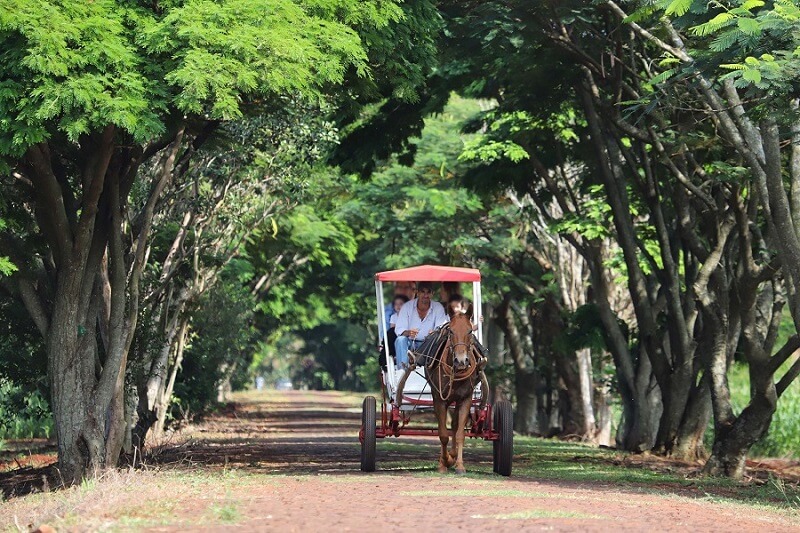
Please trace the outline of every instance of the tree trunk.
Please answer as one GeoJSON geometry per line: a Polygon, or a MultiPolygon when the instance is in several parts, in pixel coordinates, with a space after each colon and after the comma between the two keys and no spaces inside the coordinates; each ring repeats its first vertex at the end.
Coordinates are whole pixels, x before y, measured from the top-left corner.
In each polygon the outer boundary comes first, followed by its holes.
{"type": "MultiPolygon", "coordinates": [[[[489,353],[489,360],[486,368],[491,371],[499,368],[506,364],[505,357],[506,353],[505,346],[505,340],[503,331],[498,325],[495,314],[496,310],[492,304],[488,303],[484,308],[484,312],[487,319],[485,323],[484,335],[485,345],[489,353]]],[[[500,379],[492,379],[490,383],[490,388],[489,401],[493,404],[500,400],[500,390],[502,386],[500,379]]]]}
{"type": "Polygon", "coordinates": [[[591,364],[588,348],[579,351],[557,356],[559,374],[564,384],[566,400],[564,408],[561,413],[563,418],[562,434],[566,436],[576,436],[586,440],[590,440],[594,437],[595,419],[592,402],[591,364]]]}
{"type": "Polygon", "coordinates": [[[189,320],[185,318],[181,321],[180,329],[177,334],[177,341],[174,360],[172,363],[168,382],[158,398],[155,408],[157,415],[157,420],[153,432],[152,439],[157,440],[162,436],[165,429],[166,417],[174,389],[176,378],[182,363],[188,332],[189,320]]]}
{"type": "Polygon", "coordinates": [[[127,422],[125,410],[125,367],[124,363],[120,369],[118,378],[114,388],[113,396],[106,420],[106,451],[105,464],[110,467],[116,466],[119,462],[120,456],[127,434],[127,422]]]}
{"type": "Polygon", "coordinates": [[[704,436],[712,415],[709,382],[704,376],[699,386],[693,387],[687,407],[685,419],[681,423],[676,444],[673,448],[671,455],[677,458],[691,461],[707,457],[704,445],[704,436]]]}
{"type": "MultiPolygon", "coordinates": [[[[63,292],[59,290],[47,344],[48,370],[51,377],[51,403],[58,446],[60,475],[66,485],[80,482],[85,475],[92,475],[105,467],[105,449],[103,440],[104,420],[96,420],[89,393],[95,385],[94,369],[95,357],[92,339],[85,333],[78,338],[79,329],[74,312],[64,312],[64,300],[71,301],[63,292]]],[[[81,324],[81,331],[85,331],[85,325],[81,324]]]]}
{"type": "Polygon", "coordinates": [[[515,429],[521,433],[532,434],[538,430],[539,411],[541,410],[538,399],[539,376],[532,364],[533,350],[529,335],[521,335],[512,308],[511,298],[507,296],[497,309],[496,316],[498,325],[503,331],[515,369],[514,380],[517,407],[515,417],[515,429]]]}
{"type": "MultiPolygon", "coordinates": [[[[137,383],[138,402],[137,407],[138,420],[134,433],[134,445],[143,449],[147,441],[147,436],[155,424],[162,420],[161,413],[165,408],[163,400],[164,392],[167,386],[170,357],[181,327],[177,309],[159,332],[163,336],[157,356],[150,360],[151,356],[147,353],[142,354],[142,358],[149,363],[147,372],[141,375],[137,383]]],[[[170,309],[165,309],[162,313],[167,317],[170,309]]],[[[169,302],[162,304],[169,308],[169,302]]],[[[179,305],[180,312],[184,306],[179,305]]]]}
{"type": "Polygon", "coordinates": [[[662,412],[661,394],[654,377],[648,358],[642,353],[639,362],[635,383],[624,414],[628,417],[620,425],[616,437],[618,446],[627,451],[642,452],[652,449],[662,412]]]}
{"type": "Polygon", "coordinates": [[[517,401],[514,424],[515,431],[526,435],[542,434],[539,426],[540,410],[539,396],[538,395],[540,386],[538,373],[532,368],[516,368],[514,377],[515,395],[517,401]]]}
{"type": "Polygon", "coordinates": [[[683,420],[692,417],[688,412],[689,404],[689,392],[692,384],[690,372],[679,372],[675,371],[661,381],[662,413],[660,418],[656,440],[653,447],[655,452],[667,455],[672,455],[678,443],[678,437],[683,420]]]}
{"type": "Polygon", "coordinates": [[[594,396],[593,405],[596,418],[596,430],[594,438],[595,442],[600,446],[610,447],[612,444],[612,425],[611,398],[607,387],[596,386],[594,390],[594,396]]]}
{"type": "Polygon", "coordinates": [[[717,428],[711,456],[706,464],[704,471],[712,475],[722,475],[736,479],[741,479],[744,474],[746,457],[751,447],[765,434],[768,429],[775,410],[777,398],[768,393],[760,395],[752,400],[750,404],[730,426],[717,428]]]}

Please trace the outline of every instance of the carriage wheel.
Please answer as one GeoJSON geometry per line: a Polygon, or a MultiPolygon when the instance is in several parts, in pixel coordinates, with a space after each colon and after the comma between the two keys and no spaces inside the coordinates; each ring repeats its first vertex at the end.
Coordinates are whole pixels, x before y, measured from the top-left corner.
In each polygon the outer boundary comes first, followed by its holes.
{"type": "Polygon", "coordinates": [[[511,475],[513,455],[513,413],[511,404],[507,401],[500,401],[495,404],[493,416],[494,426],[494,430],[499,433],[499,438],[493,442],[493,471],[503,476],[507,476],[511,475]]]}
{"type": "Polygon", "coordinates": [[[376,457],[376,402],[375,398],[371,396],[367,396],[362,405],[362,426],[364,433],[363,441],[361,444],[361,470],[365,472],[371,472],[375,471],[376,457]]]}
{"type": "MultiPolygon", "coordinates": [[[[499,440],[492,440],[493,454],[493,472],[497,474],[498,460],[499,440]]],[[[496,431],[498,427],[498,414],[499,412],[496,406],[492,409],[493,417],[492,428],[496,431]]]]}

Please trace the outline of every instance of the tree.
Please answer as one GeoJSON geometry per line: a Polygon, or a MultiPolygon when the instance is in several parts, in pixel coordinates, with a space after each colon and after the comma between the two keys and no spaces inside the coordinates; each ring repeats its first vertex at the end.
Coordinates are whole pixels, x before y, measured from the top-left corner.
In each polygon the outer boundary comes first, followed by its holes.
{"type": "Polygon", "coordinates": [[[240,117],[248,111],[270,106],[280,94],[315,96],[333,84],[341,83],[349,71],[367,75],[367,55],[355,27],[368,27],[378,31],[403,15],[393,2],[278,2],[267,0],[202,1],[156,5],[105,0],[82,4],[55,2],[6,2],[0,13],[3,89],[0,93],[0,143],[7,203],[14,214],[14,231],[2,230],[4,248],[20,271],[13,276],[14,289],[29,311],[45,341],[62,478],[69,484],[116,462],[123,436],[122,387],[125,367],[138,318],[140,276],[147,258],[147,245],[159,201],[176,169],[184,168],[221,122],[240,117]],[[147,164],[158,170],[145,178],[139,170],[147,164]]]}
{"type": "MultiPolygon", "coordinates": [[[[729,313],[717,311],[721,323],[730,330],[741,328],[740,346],[751,373],[751,402],[737,417],[732,410],[726,375],[733,346],[722,337],[717,342],[719,347],[707,363],[716,428],[713,454],[706,467],[709,471],[741,478],[748,449],[767,431],[779,397],[800,373],[800,363],[795,363],[778,379],[778,370],[799,347],[796,335],[776,350],[775,345],[783,302],[786,297],[796,330],[800,325],[797,291],[798,269],[797,193],[800,168],[797,164],[797,103],[792,86],[797,63],[790,51],[796,49],[796,29],[800,21],[800,12],[794,2],[780,1],[768,4],[760,1],[707,4],[699,2],[658,2],[629,16],[617,3],[608,1],[611,11],[628,22],[633,33],[669,56],[671,69],[664,69],[659,78],[679,87],[688,87],[718,131],[720,139],[730,152],[728,169],[742,169],[741,180],[748,191],[734,207],[736,231],[740,240],[739,257],[742,271],[729,313]],[[766,221],[752,235],[749,230],[759,217],[766,221]],[[663,40],[640,24],[652,23],[663,40]],[[759,316],[770,317],[765,327],[759,327],[759,316]],[[782,139],[791,141],[782,148],[782,139]],[[788,188],[783,176],[789,176],[788,188]]],[[[727,301],[708,298],[701,302],[704,307],[724,307],[727,301]]],[[[666,104],[653,95],[652,103],[660,106],[666,104]]]]}
{"type": "MultiPolygon", "coordinates": [[[[156,229],[149,254],[150,267],[142,283],[143,304],[141,314],[146,327],[136,335],[130,368],[136,387],[137,419],[130,443],[141,447],[152,425],[156,439],[163,429],[177,374],[184,360],[184,350],[193,331],[190,325],[205,292],[211,290],[231,260],[244,254],[247,241],[264,238],[265,226],[272,225],[277,232],[279,218],[298,209],[316,175],[314,169],[337,136],[324,110],[286,98],[285,108],[221,125],[190,163],[173,177],[155,218],[156,229]]],[[[286,250],[269,258],[285,255],[286,250]]]]}

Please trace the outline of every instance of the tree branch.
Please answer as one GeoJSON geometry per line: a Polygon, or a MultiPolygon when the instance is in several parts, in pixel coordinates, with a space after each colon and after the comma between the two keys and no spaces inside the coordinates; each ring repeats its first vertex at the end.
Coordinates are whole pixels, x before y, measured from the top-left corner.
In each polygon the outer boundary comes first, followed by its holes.
{"type": "Polygon", "coordinates": [[[36,213],[40,228],[51,248],[55,260],[58,265],[63,265],[68,262],[73,238],[66,212],[63,195],[50,163],[50,152],[47,143],[40,143],[30,147],[26,153],[26,160],[30,169],[30,179],[33,184],[36,197],[36,213]]]}
{"type": "Polygon", "coordinates": [[[770,358],[767,369],[768,375],[774,375],[781,366],[796,352],[800,349],[800,336],[794,335],[788,339],[784,345],[770,358]]]}

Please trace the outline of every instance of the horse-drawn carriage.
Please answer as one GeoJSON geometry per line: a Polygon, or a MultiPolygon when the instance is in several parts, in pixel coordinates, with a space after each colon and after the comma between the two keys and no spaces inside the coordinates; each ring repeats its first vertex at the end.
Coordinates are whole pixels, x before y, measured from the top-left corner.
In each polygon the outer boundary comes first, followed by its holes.
{"type": "Polygon", "coordinates": [[[404,370],[397,370],[388,343],[384,341],[381,371],[382,396],[380,413],[374,396],[366,396],[362,406],[362,424],[359,436],[361,447],[361,471],[374,472],[376,464],[376,439],[391,436],[439,436],[442,447],[438,471],[443,472],[455,465],[457,473],[464,473],[462,454],[465,437],[488,440],[493,442],[493,470],[506,477],[511,473],[513,449],[513,423],[511,403],[499,400],[493,407],[488,401],[488,385],[483,370],[484,360],[479,346],[482,341],[480,272],[475,269],[425,265],[416,267],[377,273],[375,278],[378,324],[385,335],[386,322],[383,282],[447,282],[472,283],[473,318],[457,313],[451,315],[450,321],[429,336],[437,336],[438,342],[426,342],[418,350],[425,350],[427,354],[415,353],[417,363],[404,370]],[[437,427],[414,426],[411,422],[415,415],[428,412],[436,415],[437,427]],[[452,429],[446,429],[447,411],[452,411],[452,429]],[[447,446],[451,436],[453,440],[452,450],[448,453],[447,446]],[[425,364],[420,363],[420,356],[424,356],[425,364]]]}

